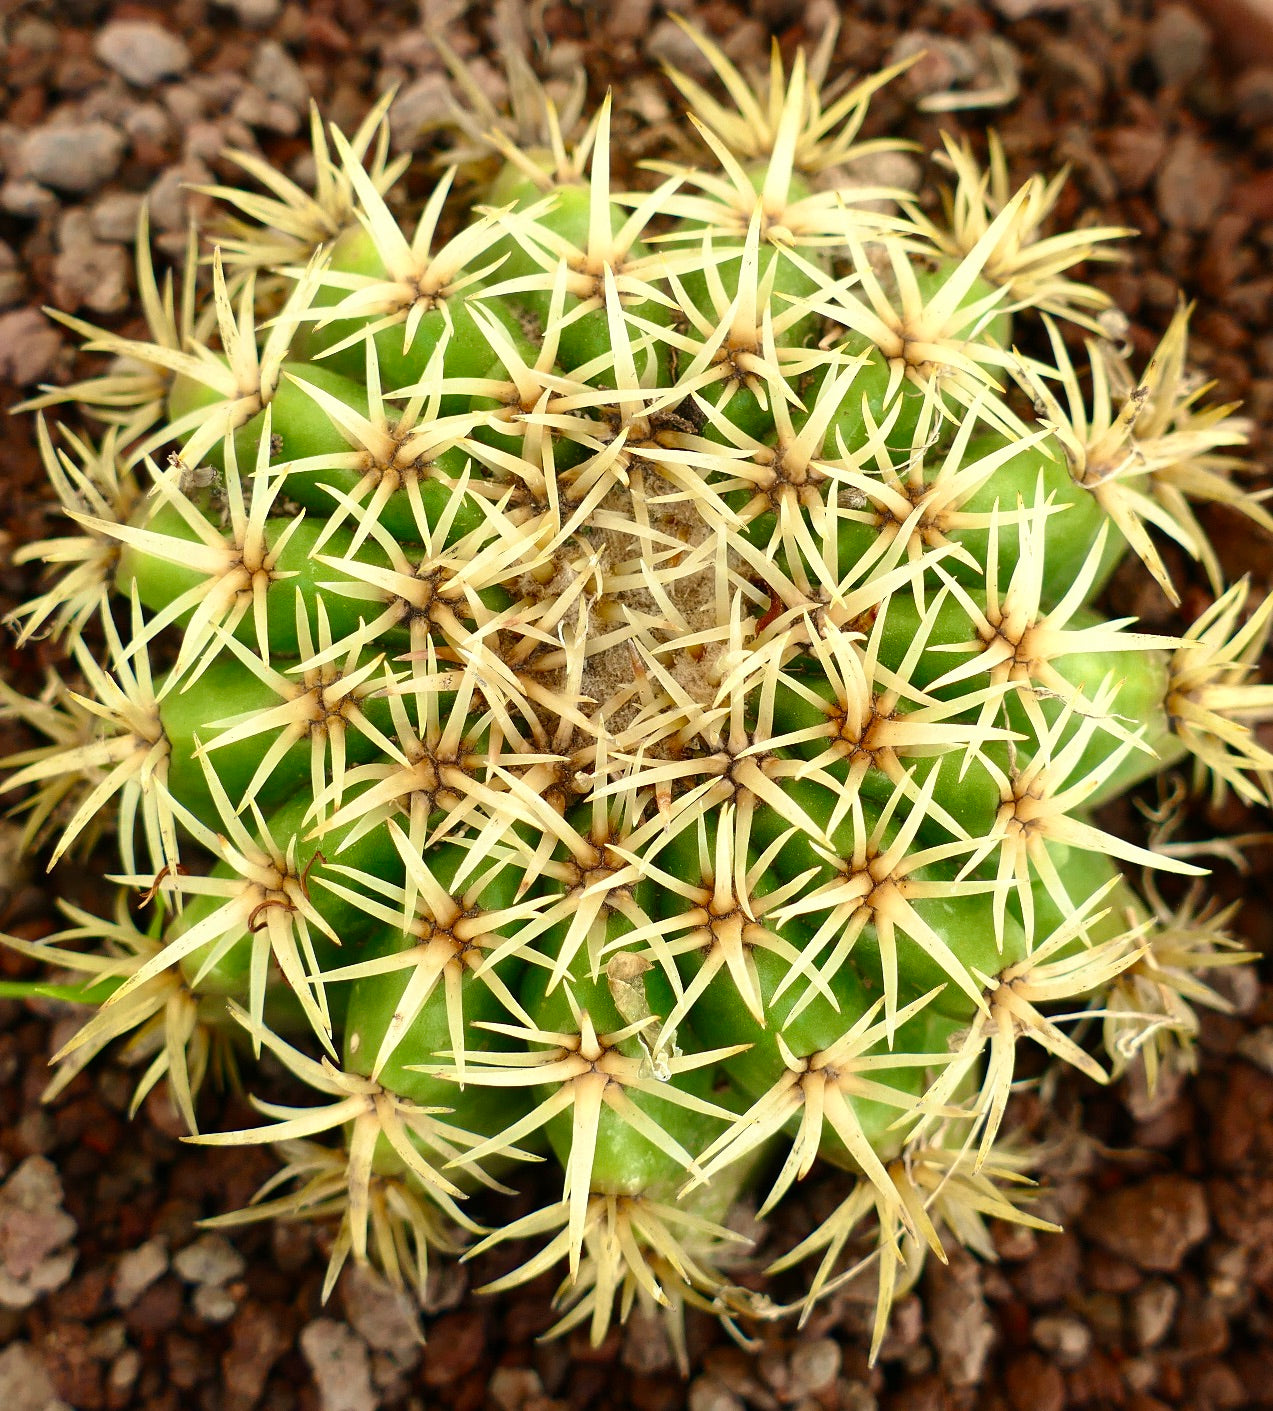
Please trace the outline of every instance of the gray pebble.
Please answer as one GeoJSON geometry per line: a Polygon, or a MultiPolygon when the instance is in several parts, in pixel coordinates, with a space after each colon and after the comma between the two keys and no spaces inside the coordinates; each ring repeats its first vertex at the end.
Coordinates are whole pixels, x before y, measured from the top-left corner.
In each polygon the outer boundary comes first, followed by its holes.
{"type": "Polygon", "coordinates": [[[158,232],[185,232],[189,219],[191,194],[187,188],[192,184],[211,184],[214,179],[213,174],[204,163],[196,159],[188,159],[179,166],[167,168],[151,186],[147,199],[152,228],[158,232]]]}
{"type": "Polygon", "coordinates": [[[1173,141],[1158,172],[1156,192],[1160,212],[1168,225],[1190,231],[1203,231],[1208,227],[1223,204],[1229,188],[1229,173],[1217,158],[1213,149],[1198,140],[1192,133],[1183,132],[1173,141]]]}
{"type": "Polygon", "coordinates": [[[1078,1317],[1069,1313],[1039,1316],[1034,1322],[1031,1331],[1034,1344],[1062,1368],[1075,1368],[1085,1362],[1091,1352],[1093,1337],[1090,1327],[1078,1317]]]}
{"type": "Polygon", "coordinates": [[[61,251],[68,251],[91,244],[94,238],[91,227],[91,219],[88,211],[81,206],[64,207],[59,215],[57,226],[57,236],[58,246],[61,251]]]}
{"type": "Polygon", "coordinates": [[[301,69],[288,51],[275,40],[265,39],[257,48],[249,75],[253,84],[270,98],[283,103],[299,113],[306,109],[310,96],[309,86],[301,69]]]}
{"type": "Polygon", "coordinates": [[[937,1353],[944,1378],[956,1387],[971,1387],[981,1380],[987,1359],[996,1339],[996,1330],[985,1301],[981,1283],[981,1269],[970,1255],[951,1250],[951,1261],[948,1267],[929,1260],[926,1281],[930,1339],[937,1353]]]}
{"type": "Polygon", "coordinates": [[[121,1309],[131,1307],[148,1287],[154,1283],[167,1271],[169,1260],[166,1247],[160,1239],[151,1239],[142,1245],[121,1255],[118,1260],[112,1282],[112,1288],[115,1305],[121,1309]]]}
{"type": "Polygon", "coordinates": [[[695,1378],[690,1384],[688,1398],[688,1411],[744,1411],[744,1402],[722,1381],[710,1373],[695,1378]]]}
{"type": "Polygon", "coordinates": [[[300,129],[301,119],[297,110],[279,100],[270,98],[259,88],[247,87],[238,96],[229,110],[230,120],[248,130],[255,128],[293,136],[300,129]]]}
{"type": "Polygon", "coordinates": [[[24,219],[39,221],[50,218],[58,209],[58,198],[46,187],[32,180],[18,179],[4,183],[0,190],[0,208],[8,214],[24,219]]]}
{"type": "Polygon", "coordinates": [[[19,149],[19,161],[26,176],[53,189],[73,193],[82,193],[94,190],[111,178],[118,169],[125,145],[124,135],[102,120],[34,128],[24,139],[19,149]]]}
{"type": "Polygon", "coordinates": [[[709,63],[690,37],[671,18],[664,18],[654,25],[645,44],[646,52],[650,59],[670,65],[694,77],[702,78],[709,77],[712,71],[709,63]]]}
{"type": "Polygon", "coordinates": [[[0,1402],[7,1411],[71,1411],[66,1403],[57,1398],[55,1389],[49,1377],[42,1359],[27,1342],[15,1342],[0,1352],[0,1402]]]}
{"type": "Polygon", "coordinates": [[[127,249],[121,244],[99,242],[89,239],[71,244],[55,258],[53,268],[53,293],[57,304],[70,308],[85,307],[96,313],[118,313],[127,307],[131,296],[132,259],[127,249]]]}
{"type": "Polygon", "coordinates": [[[381,1276],[366,1266],[356,1265],[351,1269],[341,1293],[348,1321],[371,1348],[390,1355],[396,1363],[408,1367],[418,1361],[424,1341],[420,1328],[418,1307],[410,1295],[393,1287],[381,1276]]]}
{"type": "Polygon", "coordinates": [[[831,1337],[800,1341],[791,1355],[790,1366],[790,1397],[796,1398],[822,1391],[838,1377],[841,1365],[841,1353],[839,1345],[831,1337]]]}
{"type": "Polygon", "coordinates": [[[320,1318],[303,1327],[299,1338],[301,1349],[312,1371],[319,1393],[322,1411],[375,1411],[379,1398],[373,1388],[367,1346],[346,1324],[327,1318],[320,1318]]]}
{"type": "Polygon", "coordinates": [[[1211,34],[1208,27],[1189,6],[1182,4],[1168,4],[1158,9],[1149,27],[1148,40],[1149,57],[1160,81],[1164,85],[1186,83],[1200,73],[1207,63],[1211,45],[1211,34]]]}
{"type": "Polygon", "coordinates": [[[389,121],[395,146],[405,151],[427,140],[428,133],[439,123],[446,121],[451,111],[452,98],[446,76],[438,71],[426,74],[409,84],[398,93],[389,110],[389,121]]]}
{"type": "Polygon", "coordinates": [[[104,195],[93,204],[90,213],[91,232],[98,240],[121,243],[131,243],[135,238],[139,211],[142,204],[142,198],[138,193],[116,191],[104,195]]]}
{"type": "Polygon", "coordinates": [[[132,141],[145,141],[161,145],[167,143],[172,136],[173,124],[164,108],[155,101],[134,103],[120,119],[120,125],[132,141]]]}
{"type": "MultiPolygon", "coordinates": [[[[66,1246],[76,1232],[76,1222],[62,1207],[63,1191],[58,1171],[44,1156],[28,1156],[0,1187],[0,1307],[25,1308],[67,1281],[77,1254],[66,1246]]],[[[26,385],[46,375],[60,349],[60,335],[36,309],[22,309],[0,316],[0,374],[26,385]]]]}
{"type": "Polygon", "coordinates": [[[236,1313],[238,1305],[233,1295],[223,1287],[218,1285],[202,1285],[196,1288],[192,1296],[192,1305],[195,1313],[201,1318],[210,1323],[217,1324],[228,1322],[236,1313]]]}
{"type": "Polygon", "coordinates": [[[182,40],[158,24],[149,21],[121,19],[109,22],[99,31],[94,46],[95,55],[106,65],[134,85],[144,88],[186,72],[191,62],[190,52],[182,40]]]}
{"type": "Polygon", "coordinates": [[[172,1261],[174,1270],[184,1282],[209,1286],[223,1285],[241,1276],[246,1268],[245,1259],[228,1240],[216,1234],[205,1234],[176,1253],[172,1261]]]}

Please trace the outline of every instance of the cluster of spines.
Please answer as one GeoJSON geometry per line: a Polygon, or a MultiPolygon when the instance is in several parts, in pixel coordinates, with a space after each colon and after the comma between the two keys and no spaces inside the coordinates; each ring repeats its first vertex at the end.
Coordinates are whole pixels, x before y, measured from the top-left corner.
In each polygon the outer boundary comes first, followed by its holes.
{"type": "Polygon", "coordinates": [[[1186,497],[1224,500],[1269,523],[1230,475],[1242,426],[1185,379],[1183,311],[1140,381],[1093,335],[1090,411],[1059,323],[1099,333],[1103,296],[1067,273],[1120,232],[1041,236],[1055,182],[1009,191],[1000,154],[984,177],[958,148],[949,229],[923,218],[906,193],[821,179],[865,151],[854,139],[878,75],[825,105],[800,59],[788,81],[776,59],[763,102],[706,42],[737,112],[678,77],[716,167],[657,162],[655,192],[612,191],[607,103],[571,145],[548,108],[546,153],[494,139],[505,165],[473,219],[439,244],[450,174],[406,233],[388,203],[395,177],[378,112],[349,141],[316,125],[313,196],[245,158],[267,195],[217,188],[238,213],[211,260],[211,298],[199,309],[192,258],[180,300],[141,265],[150,343],[82,329],[116,369],[41,400],[81,402],[108,424],[102,443],[40,436],[52,483],[81,534],[30,549],[63,570],[16,622],[68,641],[83,688],[6,702],[51,741],[18,760],[9,787],[33,786],[32,834],[57,834],[54,857],[91,840],[114,799],[126,891],[156,909],[144,931],[122,907],[103,956],[78,954],[88,921],[26,952],[86,972],[110,997],[63,1053],[56,1089],[121,1034],[158,1049],[138,1092],[166,1076],[193,1132],[195,1094],[227,1015],[331,1101],[206,1141],[282,1143],[289,1163],[253,1213],[344,1211],[330,1277],[350,1252],[418,1280],[426,1253],[478,1232],[463,1196],[549,1145],[564,1164],[562,1199],[485,1239],[552,1236],[519,1277],[566,1258],[564,1327],[589,1318],[595,1336],[635,1300],[743,1315],[764,1309],[728,1279],[730,1208],[777,1145],[767,1211],[823,1156],[857,1175],[835,1221],[785,1260],[826,1250],[810,1298],[831,1284],[838,1254],[871,1213],[879,1224],[880,1334],[895,1288],[948,1233],[983,1249],[985,1215],[1032,1220],[1010,1198],[1021,1159],[995,1144],[1022,1035],[1099,1079],[1106,1071],[1059,1027],[1056,1007],[1103,1012],[1113,1068],[1189,1041],[1191,1003],[1217,1000],[1195,973],[1233,958],[1223,919],[1142,903],[1109,859],[1179,873],[1196,866],[1102,832],[1089,808],[1191,752],[1220,788],[1266,798],[1271,763],[1249,728],[1271,702],[1248,678],[1268,627],[1268,602],[1243,627],[1240,584],[1181,639],[1134,633],[1087,607],[1126,543],[1174,597],[1147,524],[1219,572],[1186,497]],[[1011,320],[1040,309],[1054,365],[1015,346],[1011,320]],[[82,634],[96,623],[106,644],[99,663],[82,634]],[[337,1131],[344,1155],[312,1144],[337,1131]]]}

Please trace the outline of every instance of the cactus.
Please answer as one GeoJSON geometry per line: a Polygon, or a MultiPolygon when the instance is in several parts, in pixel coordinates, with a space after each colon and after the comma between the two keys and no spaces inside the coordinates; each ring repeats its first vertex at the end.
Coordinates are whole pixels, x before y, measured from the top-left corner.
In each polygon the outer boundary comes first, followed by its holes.
{"type": "Polygon", "coordinates": [[[1014,193],[994,142],[987,171],[952,142],[945,224],[912,193],[859,181],[860,127],[882,73],[825,97],[826,48],[753,87],[701,36],[726,101],[678,73],[698,152],[651,163],[652,190],[614,189],[608,99],[582,127],[519,91],[520,133],[483,113],[417,217],[404,219],[381,105],[351,139],[314,121],[315,192],[241,155],[258,189],[215,188],[230,210],[201,268],[193,240],[179,294],[156,277],[138,232],[147,341],[67,320],[113,367],[31,405],[73,404],[99,421],[101,436],[39,424],[43,458],[72,529],[23,553],[50,566],[46,591],[14,615],[19,638],[60,638],[67,666],[37,701],[5,689],[4,705],[48,740],[7,763],[32,842],[78,857],[113,832],[121,868],[114,920],[71,909],[66,931],[10,947],[81,976],[92,1017],[56,1057],[52,1096],[116,1038],[151,1056],[136,1096],[166,1078],[195,1142],[277,1146],[283,1165],[255,1205],[222,1221],[312,1215],[337,1220],[327,1286],[350,1255],[422,1286],[429,1255],[535,1241],[501,1288],[561,1265],[560,1330],[587,1323],[595,1340],[634,1304],[665,1309],[680,1353],[687,1305],[733,1320],[801,1310],[859,1270],[860,1237],[875,1229],[878,1347],[895,1294],[951,1239],[988,1254],[988,1216],[1048,1227],[1029,1207],[1031,1154],[1001,1129],[1023,1039],[1094,1079],[1188,1060],[1197,1004],[1222,1005],[1205,973],[1244,957],[1197,889],[1173,908],[1157,879],[1205,872],[1161,832],[1138,844],[1103,829],[1094,807],[1188,759],[1215,791],[1267,802],[1273,762],[1250,727],[1273,714],[1273,689],[1251,681],[1273,597],[1243,622],[1247,586],[1228,588],[1190,502],[1218,499],[1273,527],[1235,477],[1244,424],[1189,379],[1183,307],[1140,376],[1116,346],[1118,316],[1073,267],[1114,255],[1114,228],[1043,234],[1060,182],[1035,176],[1014,193]],[[764,1216],[822,1164],[842,1170],[845,1198],[832,1219],[772,1267],[822,1256],[805,1295],[789,1308],[735,1280],[747,1252],[735,1212],[750,1199],[764,1216]],[[1128,550],[1178,604],[1156,536],[1172,539],[1210,575],[1218,601],[1180,635],[1142,633],[1099,609],[1101,587],[1128,550]],[[256,1091],[262,1125],[226,1134],[197,1129],[199,1082],[267,1049],[318,1097],[288,1108],[256,1091]],[[1084,1015],[1103,1019],[1104,1057],[1068,1031],[1084,1015]],[[508,1219],[509,1188],[548,1193],[542,1208],[508,1219]],[[528,1182],[526,1163],[547,1160],[559,1175],[528,1182]]]}

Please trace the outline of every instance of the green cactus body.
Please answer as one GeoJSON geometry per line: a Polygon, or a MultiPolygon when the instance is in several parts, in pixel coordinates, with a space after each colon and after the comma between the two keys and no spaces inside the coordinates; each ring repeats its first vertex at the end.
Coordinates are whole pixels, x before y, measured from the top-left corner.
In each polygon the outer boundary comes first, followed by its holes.
{"type": "MultiPolygon", "coordinates": [[[[1183,312],[1138,382],[1095,337],[1077,371],[1058,323],[1095,331],[1105,296],[1065,275],[1120,232],[1041,233],[1059,187],[1034,178],[1012,193],[1000,152],[987,176],[953,143],[949,229],[908,193],[838,184],[876,77],[824,110],[803,58],[735,112],[679,74],[706,143],[701,164],[653,160],[656,190],[613,190],[608,101],[576,139],[545,106],[543,149],[494,141],[503,165],[485,190],[449,171],[405,231],[387,197],[393,172],[370,127],[319,151],[329,209],[311,241],[288,196],[258,244],[243,220],[212,260],[208,311],[175,316],[144,265],[152,342],[99,334],[93,345],[139,366],[135,406],[108,380],[76,393],[113,422],[100,447],[40,434],[51,479],[79,535],[35,547],[55,570],[48,591],[16,616],[64,635],[67,682],[4,705],[49,740],[9,762],[36,841],[55,834],[54,860],[116,830],[124,871],[120,914],[17,949],[81,969],[96,1009],[53,1088],[118,1035],[162,1030],[166,1075],[192,1128],[213,1025],[229,1015],[320,1095],[312,1110],[262,1104],[268,1123],[199,1141],[278,1143],[287,1163],[265,1212],[340,1213],[328,1287],[348,1254],[422,1284],[427,1254],[527,1237],[536,1251],[496,1289],[564,1264],[562,1329],[661,1304],[680,1350],[687,1306],[750,1319],[778,1311],[734,1279],[733,1206],[754,1197],[765,1215],[822,1162],[845,1183],[841,1211],[778,1265],[823,1252],[806,1305],[832,1284],[845,1243],[868,1216],[879,1225],[880,1315],[928,1248],[980,1236],[986,1212],[1041,1225],[1020,1207],[1022,1162],[998,1142],[1020,1040],[1103,1081],[1110,1072],[1063,1027],[1087,1007],[1104,1012],[1110,1069],[1184,1061],[1203,971],[1233,946],[1211,913],[1167,908],[1141,871],[1201,872],[1172,849],[1107,833],[1095,807],[1191,756],[1217,792],[1264,800],[1273,764],[1251,727],[1273,714],[1273,689],[1249,680],[1273,618],[1273,599],[1244,620],[1246,586],[1228,589],[1184,496],[1222,498],[1268,529],[1273,519],[1230,478],[1240,428],[1186,379],[1183,312]],[[1218,601],[1179,634],[1143,634],[1101,609],[1100,587],[1129,548],[1175,600],[1150,530],[1171,536],[1214,576],[1218,601]],[[502,1182],[543,1199],[510,1224],[502,1182]],[[128,907],[150,901],[160,918],[141,927],[128,907]]],[[[702,50],[737,102],[746,82],[701,36],[702,50]]],[[[255,219],[274,200],[219,192],[255,219]]]]}

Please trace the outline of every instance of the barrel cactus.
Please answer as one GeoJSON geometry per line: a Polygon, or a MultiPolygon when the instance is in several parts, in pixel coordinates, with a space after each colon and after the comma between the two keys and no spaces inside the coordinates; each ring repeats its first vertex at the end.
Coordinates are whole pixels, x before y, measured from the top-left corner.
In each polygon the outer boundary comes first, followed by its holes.
{"type": "Polygon", "coordinates": [[[40,424],[41,449],[69,529],[22,552],[49,565],[45,591],[14,615],[18,638],[59,638],[66,665],[39,698],[3,702],[47,740],[7,763],[29,839],[57,860],[118,848],[113,916],[70,909],[64,932],[10,945],[80,980],[56,991],[91,1004],[87,1022],[55,1058],[52,1095],[117,1038],[145,1061],[137,1099],[165,1080],[195,1142],[275,1146],[281,1167],[254,1207],[222,1218],[331,1217],[330,1285],[349,1256],[422,1287],[429,1256],[529,1241],[503,1288],[560,1265],[560,1330],[586,1324],[595,1340],[634,1305],[666,1309],[677,1345],[687,1305],[737,1320],[802,1310],[869,1264],[878,1273],[877,1347],[894,1296],[953,1240],[988,1254],[990,1217],[1030,1223],[1030,1154],[1002,1125],[1024,1040],[1096,1079],[1188,1061],[1197,1004],[1222,1005],[1208,973],[1242,958],[1222,913],[1181,880],[1205,870],[1159,826],[1136,842],[1105,830],[1095,809],[1190,759],[1196,785],[1267,800],[1273,763],[1250,727],[1273,712],[1273,689],[1251,680],[1273,608],[1225,585],[1192,503],[1219,500],[1273,526],[1235,477],[1243,424],[1188,374],[1183,307],[1145,368],[1134,367],[1107,299],[1073,267],[1112,256],[1119,229],[1045,230],[1061,184],[1036,175],[1014,192],[993,141],[987,168],[949,142],[944,219],[916,193],[868,178],[893,143],[859,137],[880,73],[831,94],[803,55],[753,85],[700,36],[725,98],[674,72],[691,124],[640,191],[615,189],[608,99],[583,125],[523,100],[520,125],[481,114],[418,213],[407,211],[381,105],[351,139],[314,121],[313,190],[242,154],[248,186],[214,190],[226,213],[176,281],[158,279],[139,238],[147,341],[67,320],[107,370],[36,400],[89,413],[99,430],[40,424]],[[1129,551],[1176,604],[1163,538],[1204,566],[1216,602],[1178,635],[1144,633],[1096,605],[1113,569],[1129,551]],[[766,1215],[823,1165],[844,1172],[839,1210],[773,1266],[812,1270],[794,1304],[750,1264],[738,1210],[766,1215]],[[200,1083],[237,1064],[263,1118],[251,1130],[200,1131],[200,1083]],[[285,1107],[251,1075],[266,1050],[317,1096],[285,1107]]]}

